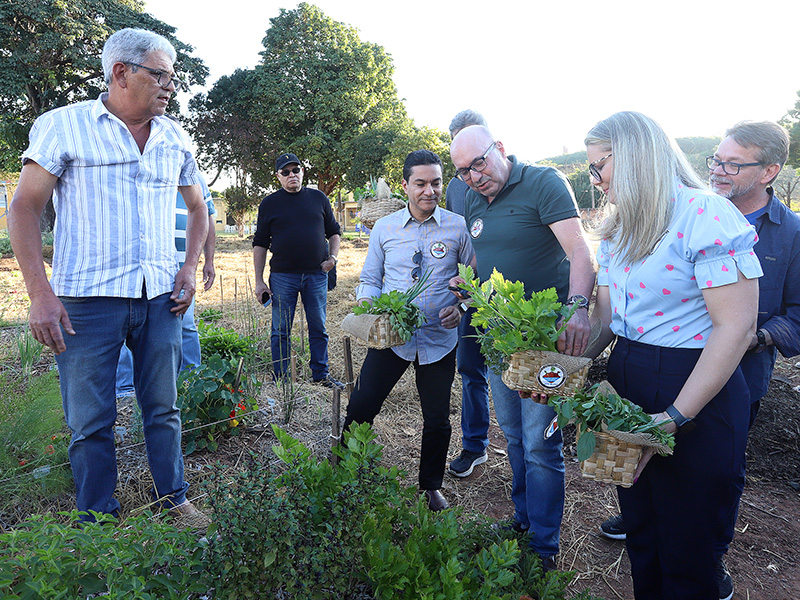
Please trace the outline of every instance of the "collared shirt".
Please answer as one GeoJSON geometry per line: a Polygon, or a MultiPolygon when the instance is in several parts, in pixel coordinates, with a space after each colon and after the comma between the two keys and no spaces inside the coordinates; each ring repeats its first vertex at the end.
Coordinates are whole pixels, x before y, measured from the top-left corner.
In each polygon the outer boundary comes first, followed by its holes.
{"type": "MultiPolygon", "coordinates": [[[[188,219],[188,210],[184,200],[180,192],[178,191],[176,205],[175,240],[175,246],[178,256],[179,266],[182,267],[185,261],[186,253],[186,234],[188,219]]],[[[211,193],[204,179],[201,175],[200,180],[201,191],[208,210],[208,216],[214,215],[216,211],[211,193]]],[[[209,223],[209,227],[213,226],[209,223]]]]}
{"type": "Polygon", "coordinates": [[[23,155],[23,164],[30,159],[58,178],[53,199],[56,216],[51,285],[56,295],[79,297],[101,296],[134,298],[141,297],[144,284],[149,298],[171,291],[178,268],[174,237],[176,195],[178,186],[199,184],[199,175],[187,136],[177,123],[163,116],[153,118],[147,143],[142,153],[125,123],[108,111],[103,101],[108,96],[104,92],[97,100],[82,102],[50,111],[37,118],[30,133],[30,145],[23,155]]]}
{"type": "Polygon", "coordinates": [[[578,218],[579,214],[572,190],[564,175],[554,168],[526,164],[517,160],[516,156],[508,156],[512,165],[507,182],[490,204],[488,198],[471,189],[467,192],[465,217],[477,257],[477,275],[482,282],[488,280],[495,268],[509,281],[522,281],[527,295],[549,288],[555,288],[562,302],[566,300],[569,288],[570,264],[561,245],[550,227],[553,223],[570,218],[578,218]]]}
{"type": "Polygon", "coordinates": [[[737,268],[748,279],[761,277],[762,271],[754,251],[756,232],[731,202],[706,190],[692,189],[676,183],[674,213],[669,228],[650,255],[634,264],[622,259],[622,253],[616,252],[608,239],[602,240],[597,254],[599,266],[598,285],[608,285],[612,311],[611,330],[616,334],[638,342],[664,347],[703,348],[713,327],[702,293],[704,289],[735,283],[738,279],[737,268]]]}
{"type": "Polygon", "coordinates": [[[419,357],[419,364],[429,364],[440,360],[454,348],[458,339],[458,328],[446,329],[442,326],[438,311],[457,302],[455,297],[448,289],[448,280],[458,274],[458,264],[469,264],[474,255],[463,217],[437,207],[429,218],[422,222],[415,221],[407,207],[378,220],[370,235],[369,246],[356,294],[356,298],[373,298],[392,290],[405,291],[414,285],[412,271],[417,266],[413,261],[414,254],[421,251],[421,274],[432,268],[427,289],[413,301],[424,313],[427,321],[406,344],[391,348],[401,358],[410,362],[419,357]]]}
{"type": "Polygon", "coordinates": [[[759,299],[758,328],[767,330],[774,343],[758,354],[749,350],[743,357],[741,365],[750,389],[752,402],[759,400],[766,394],[778,350],[787,358],[800,354],[800,218],[781,202],[774,194],[769,187],[770,199],[764,211],[753,220],[758,236],[755,251],[760,260],[764,275],[759,281],[759,299]]]}

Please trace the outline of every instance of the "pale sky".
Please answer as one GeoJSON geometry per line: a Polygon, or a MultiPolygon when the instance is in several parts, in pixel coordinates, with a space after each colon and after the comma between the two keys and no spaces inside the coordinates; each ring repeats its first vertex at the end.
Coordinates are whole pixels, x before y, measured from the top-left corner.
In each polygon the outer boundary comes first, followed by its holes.
{"type": "MultiPolygon", "coordinates": [[[[668,2],[617,0],[496,1],[408,0],[393,2],[354,0],[319,0],[315,2],[328,16],[359,29],[361,39],[379,44],[393,57],[397,90],[415,124],[446,130],[454,113],[469,107],[484,113],[495,137],[503,141],[508,152],[531,161],[554,155],[582,150],[585,133],[598,121],[620,110],[638,110],[656,119],[671,136],[721,136],[726,128],[741,120],[778,120],[794,105],[800,85],[798,54],[800,3],[796,0],[672,0],[668,2]]],[[[281,8],[294,9],[298,3],[246,0],[146,0],[146,11],[177,28],[178,39],[193,46],[210,70],[208,85],[239,68],[252,68],[259,62],[264,34],[281,8]]],[[[195,86],[189,95],[203,91],[195,86]]]]}

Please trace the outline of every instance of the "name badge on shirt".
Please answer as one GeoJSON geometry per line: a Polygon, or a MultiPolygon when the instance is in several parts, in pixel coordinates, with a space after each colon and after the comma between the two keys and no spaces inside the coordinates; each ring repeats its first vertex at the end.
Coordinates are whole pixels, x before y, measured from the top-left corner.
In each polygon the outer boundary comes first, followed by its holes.
{"type": "Polygon", "coordinates": [[[440,241],[436,241],[431,244],[430,248],[430,252],[431,256],[437,259],[441,259],[445,257],[448,252],[448,248],[446,244],[440,241]]]}

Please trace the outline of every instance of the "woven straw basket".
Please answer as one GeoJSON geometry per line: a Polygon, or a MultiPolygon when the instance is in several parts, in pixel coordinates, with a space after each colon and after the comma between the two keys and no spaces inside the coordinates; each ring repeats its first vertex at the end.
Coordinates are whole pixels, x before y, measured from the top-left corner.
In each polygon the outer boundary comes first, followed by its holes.
{"type": "Polygon", "coordinates": [[[633,486],[633,478],[642,455],[643,446],[619,439],[607,433],[594,431],[597,442],[594,453],[587,459],[579,464],[583,477],[606,483],[611,483],[625,487],[633,486]]]}
{"type": "Polygon", "coordinates": [[[403,340],[391,325],[388,314],[382,314],[373,324],[369,331],[367,342],[368,347],[379,349],[383,349],[404,344],[403,340]]]}
{"type": "Polygon", "coordinates": [[[362,204],[360,220],[363,225],[370,229],[374,227],[376,221],[380,218],[404,208],[405,204],[402,200],[395,198],[387,198],[385,199],[365,199],[362,204]]]}
{"type": "Polygon", "coordinates": [[[530,350],[512,354],[508,361],[510,367],[502,373],[502,381],[512,390],[523,391],[532,393],[565,396],[573,395],[584,387],[592,361],[588,358],[571,356],[555,352],[530,350]]]}

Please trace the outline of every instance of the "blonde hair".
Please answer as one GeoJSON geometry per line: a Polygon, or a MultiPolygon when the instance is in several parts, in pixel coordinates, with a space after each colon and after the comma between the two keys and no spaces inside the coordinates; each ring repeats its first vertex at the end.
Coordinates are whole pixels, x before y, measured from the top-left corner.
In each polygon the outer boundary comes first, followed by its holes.
{"type": "Polygon", "coordinates": [[[610,240],[615,251],[630,263],[644,259],[650,253],[667,230],[672,217],[676,180],[687,187],[702,188],[706,187],[694,171],[677,145],[655,121],[640,113],[627,111],[617,113],[600,122],[589,131],[585,140],[586,145],[597,145],[605,152],[613,152],[613,203],[606,206],[606,218],[601,226],[594,231],[596,235],[610,240]]]}

